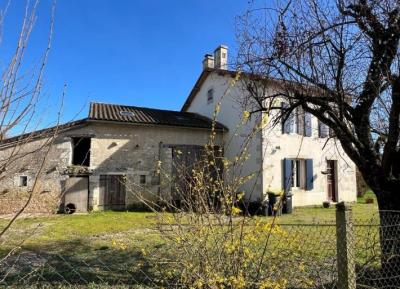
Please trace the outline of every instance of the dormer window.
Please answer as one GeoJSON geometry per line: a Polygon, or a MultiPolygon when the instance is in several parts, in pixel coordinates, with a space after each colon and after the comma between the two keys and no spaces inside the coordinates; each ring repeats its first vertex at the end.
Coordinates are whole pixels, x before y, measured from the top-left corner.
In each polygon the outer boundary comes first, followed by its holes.
{"type": "Polygon", "coordinates": [[[212,88],[208,90],[207,93],[207,104],[209,104],[213,103],[214,97],[214,91],[212,88]]]}

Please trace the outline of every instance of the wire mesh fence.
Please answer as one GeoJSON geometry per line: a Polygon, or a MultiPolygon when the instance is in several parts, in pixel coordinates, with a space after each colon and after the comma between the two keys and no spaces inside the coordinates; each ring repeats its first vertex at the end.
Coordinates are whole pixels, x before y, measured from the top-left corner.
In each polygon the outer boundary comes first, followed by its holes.
{"type": "MultiPolygon", "coordinates": [[[[262,272],[264,280],[270,280],[270,285],[256,286],[248,288],[347,288],[400,288],[400,254],[400,214],[396,212],[381,212],[367,220],[352,219],[351,210],[337,211],[336,222],[294,224],[277,221],[275,228],[278,233],[265,235],[268,240],[265,248],[249,248],[249,250],[266,250],[266,258],[262,272]]],[[[42,250],[30,250],[26,247],[18,247],[11,251],[4,251],[0,261],[0,287],[9,288],[157,288],[180,287],[179,282],[167,283],[162,280],[164,276],[159,274],[150,261],[152,254],[145,254],[138,250],[99,250],[94,254],[90,252],[78,256],[74,250],[74,246],[70,244],[70,248],[61,253],[42,250]]],[[[158,258],[158,265],[166,266],[175,260],[158,258]]],[[[209,286],[205,283],[193,288],[219,288],[209,286]]],[[[156,250],[162,251],[164,246],[157,246],[156,250]]],[[[247,288],[238,286],[230,288],[247,288]]]]}

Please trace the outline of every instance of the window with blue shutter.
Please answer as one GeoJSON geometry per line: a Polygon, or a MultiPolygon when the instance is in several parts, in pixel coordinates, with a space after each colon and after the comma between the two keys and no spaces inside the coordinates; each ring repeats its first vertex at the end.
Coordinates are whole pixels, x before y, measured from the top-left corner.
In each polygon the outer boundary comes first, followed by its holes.
{"type": "MultiPolygon", "coordinates": [[[[285,121],[282,117],[282,134],[296,133],[300,135],[311,137],[312,133],[311,115],[312,114],[306,113],[302,110],[303,109],[299,107],[293,111],[287,118],[285,121]]],[[[284,109],[286,109],[290,106],[286,103],[282,102],[280,106],[284,109]]]]}
{"type": "MultiPolygon", "coordinates": [[[[288,134],[292,132],[293,132],[293,125],[294,119],[292,115],[292,114],[285,120],[286,119],[282,118],[282,133],[284,134],[288,134]]],[[[286,103],[282,102],[281,105],[282,109],[286,109],[290,106],[286,103]]]]}
{"type": "Polygon", "coordinates": [[[304,135],[307,137],[311,137],[312,135],[312,127],[311,118],[311,114],[306,112],[304,115],[305,128],[304,135]]]}
{"type": "Polygon", "coordinates": [[[325,124],[319,120],[318,121],[318,134],[320,138],[324,138],[328,137],[330,133],[329,134],[330,130],[329,127],[325,124]]]}
{"type": "Polygon", "coordinates": [[[296,133],[300,135],[304,135],[305,126],[305,122],[304,113],[300,107],[295,110],[295,119],[296,133]]]}
{"type": "Polygon", "coordinates": [[[282,186],[285,192],[290,191],[292,187],[299,189],[308,190],[312,190],[313,188],[314,177],[313,172],[313,159],[293,159],[285,158],[282,163],[283,167],[282,186]]]}
{"type": "Polygon", "coordinates": [[[306,174],[306,184],[305,189],[308,190],[312,190],[313,188],[314,179],[313,172],[313,160],[311,159],[307,159],[305,160],[306,174]]]}
{"type": "Polygon", "coordinates": [[[286,157],[283,161],[283,176],[282,180],[283,182],[282,186],[285,192],[289,191],[292,186],[293,182],[292,175],[293,177],[293,170],[292,159],[288,159],[286,157]]]}

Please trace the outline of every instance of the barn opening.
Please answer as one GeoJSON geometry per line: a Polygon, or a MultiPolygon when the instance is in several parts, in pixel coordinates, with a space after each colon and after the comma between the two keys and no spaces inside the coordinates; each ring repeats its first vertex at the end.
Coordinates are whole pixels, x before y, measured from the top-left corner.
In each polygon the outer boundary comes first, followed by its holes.
{"type": "Polygon", "coordinates": [[[90,166],[90,154],[91,142],[91,138],[85,137],[75,137],[73,138],[72,139],[72,165],[82,166],[86,166],[86,167],[90,166]]]}
{"type": "MultiPolygon", "coordinates": [[[[186,210],[194,210],[198,206],[196,198],[197,191],[192,189],[199,185],[198,174],[204,176],[204,180],[199,183],[207,183],[206,179],[216,179],[223,174],[222,156],[222,152],[218,146],[215,146],[213,153],[208,152],[204,146],[192,145],[171,145],[172,161],[171,184],[172,200],[176,207],[186,210]]],[[[218,209],[220,206],[220,192],[216,191],[210,186],[208,190],[207,201],[209,206],[218,209]]]]}
{"type": "Polygon", "coordinates": [[[88,177],[70,177],[65,180],[64,189],[62,194],[63,198],[62,202],[64,206],[64,212],[70,214],[76,212],[87,212],[89,203],[88,195],[89,184],[88,177]]]}

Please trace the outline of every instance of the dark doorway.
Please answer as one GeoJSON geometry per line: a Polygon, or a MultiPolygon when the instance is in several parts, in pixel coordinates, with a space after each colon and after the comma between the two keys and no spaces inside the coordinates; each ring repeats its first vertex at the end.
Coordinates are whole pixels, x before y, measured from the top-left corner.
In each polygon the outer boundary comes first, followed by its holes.
{"type": "Polygon", "coordinates": [[[125,209],[126,188],[125,185],[125,177],[122,175],[100,175],[100,199],[99,205],[102,209],[107,210],[105,209],[118,210],[125,209]]]}
{"type": "Polygon", "coordinates": [[[333,202],[337,202],[337,190],[336,165],[336,161],[334,160],[327,160],[327,185],[328,195],[328,199],[333,202]]]}
{"type": "Polygon", "coordinates": [[[90,166],[90,155],[91,139],[86,137],[73,137],[72,140],[73,151],[72,154],[72,165],[82,166],[86,166],[86,167],[90,166]]]}

